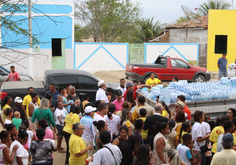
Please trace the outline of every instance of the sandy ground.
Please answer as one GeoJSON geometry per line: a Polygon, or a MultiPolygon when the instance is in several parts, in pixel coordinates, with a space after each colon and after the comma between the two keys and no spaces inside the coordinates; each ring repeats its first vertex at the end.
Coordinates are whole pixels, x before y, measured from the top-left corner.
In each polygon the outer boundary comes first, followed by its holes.
{"type": "Polygon", "coordinates": [[[99,71],[95,73],[94,74],[94,75],[103,80],[108,81],[106,82],[120,83],[120,79],[123,78],[125,78],[125,70],[120,70],[118,71],[99,71]]]}

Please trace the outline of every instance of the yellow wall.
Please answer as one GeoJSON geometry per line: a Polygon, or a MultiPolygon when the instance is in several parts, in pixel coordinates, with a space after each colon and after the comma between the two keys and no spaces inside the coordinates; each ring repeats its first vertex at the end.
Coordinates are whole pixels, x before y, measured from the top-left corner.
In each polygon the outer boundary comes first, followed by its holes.
{"type": "Polygon", "coordinates": [[[217,65],[218,59],[222,57],[222,54],[215,54],[215,35],[228,35],[227,40],[227,55],[226,57],[228,61],[228,65],[230,63],[234,63],[236,58],[236,10],[209,10],[208,15],[208,38],[207,59],[207,69],[210,71],[218,71],[218,69],[217,65]]]}

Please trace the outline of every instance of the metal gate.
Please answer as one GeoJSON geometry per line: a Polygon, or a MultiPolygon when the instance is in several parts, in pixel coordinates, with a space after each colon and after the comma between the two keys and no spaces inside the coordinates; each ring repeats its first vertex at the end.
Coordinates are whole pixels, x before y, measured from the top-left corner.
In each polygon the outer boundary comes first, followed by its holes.
{"type": "Polygon", "coordinates": [[[138,43],[136,44],[129,44],[129,62],[132,63],[144,63],[144,44],[142,43],[138,43]]]}

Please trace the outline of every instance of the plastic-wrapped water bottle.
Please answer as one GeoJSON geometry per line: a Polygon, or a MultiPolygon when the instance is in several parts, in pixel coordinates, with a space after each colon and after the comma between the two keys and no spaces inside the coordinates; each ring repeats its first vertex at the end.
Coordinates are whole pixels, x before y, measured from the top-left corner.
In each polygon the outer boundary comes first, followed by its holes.
{"type": "Polygon", "coordinates": [[[170,97],[171,91],[165,88],[160,90],[160,96],[162,96],[158,99],[161,101],[164,101],[167,106],[171,105],[170,104],[170,97]]]}

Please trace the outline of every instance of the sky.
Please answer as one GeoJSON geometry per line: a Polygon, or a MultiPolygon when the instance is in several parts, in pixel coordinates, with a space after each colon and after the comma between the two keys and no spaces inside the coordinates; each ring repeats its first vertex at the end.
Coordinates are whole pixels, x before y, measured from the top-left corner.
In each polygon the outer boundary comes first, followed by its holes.
{"type": "MultiPolygon", "coordinates": [[[[206,0],[130,0],[133,2],[140,2],[143,9],[143,12],[142,17],[145,18],[150,18],[154,17],[155,22],[156,21],[160,21],[162,23],[172,23],[176,20],[181,16],[184,16],[184,14],[182,10],[181,5],[184,5],[190,9],[193,10],[196,8],[198,8],[201,3],[208,1],[206,0]]],[[[33,2],[37,1],[38,2],[49,3],[49,1],[51,1],[55,3],[70,3],[74,1],[72,0],[32,0],[33,2]]],[[[232,0],[226,0],[226,2],[228,2],[232,4],[232,0]]],[[[236,6],[235,3],[236,0],[234,0],[234,6],[236,6]]],[[[80,0],[76,0],[78,1],[80,0]]]]}

